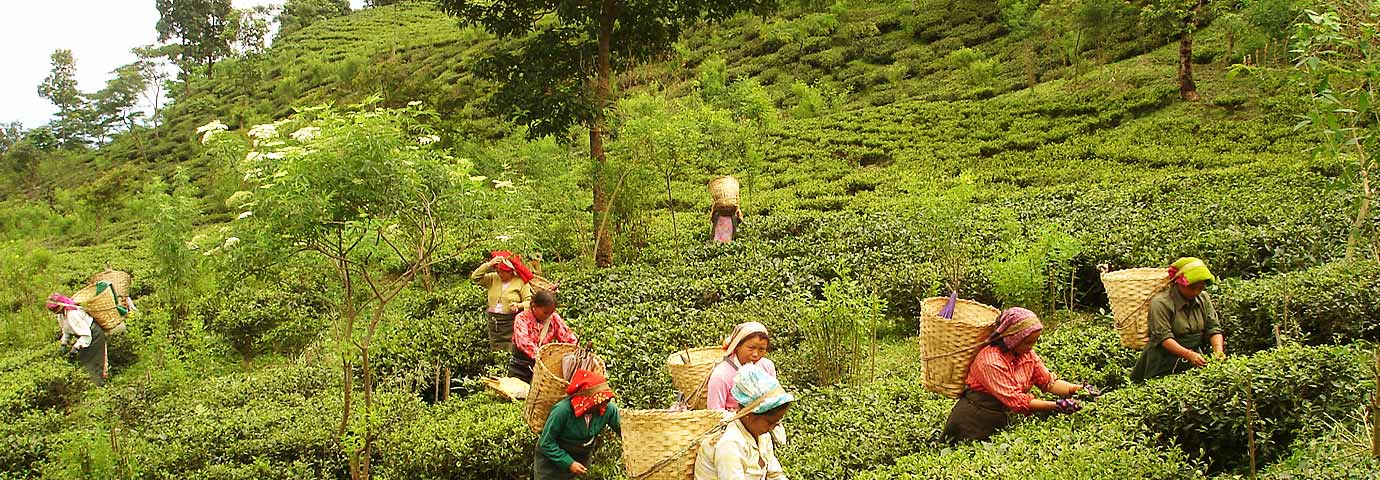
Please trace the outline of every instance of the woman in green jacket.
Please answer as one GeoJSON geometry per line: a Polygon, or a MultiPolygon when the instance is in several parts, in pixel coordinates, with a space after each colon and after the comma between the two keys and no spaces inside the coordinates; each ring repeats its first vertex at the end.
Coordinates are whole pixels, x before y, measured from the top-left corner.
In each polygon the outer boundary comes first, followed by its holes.
{"type": "Polygon", "coordinates": [[[1190,256],[1175,261],[1168,269],[1170,288],[1152,297],[1149,307],[1149,340],[1132,372],[1132,381],[1140,382],[1206,365],[1205,353],[1210,346],[1213,357],[1219,359],[1224,358],[1224,336],[1210,297],[1203,291],[1207,283],[1216,280],[1202,260],[1190,256]]]}
{"type": "Polygon", "coordinates": [[[587,474],[589,462],[598,437],[606,428],[621,436],[621,427],[617,406],[612,403],[615,394],[607,385],[607,380],[598,374],[578,368],[573,374],[566,391],[568,396],[553,407],[540,434],[533,464],[534,480],[569,480],[587,474]]]}

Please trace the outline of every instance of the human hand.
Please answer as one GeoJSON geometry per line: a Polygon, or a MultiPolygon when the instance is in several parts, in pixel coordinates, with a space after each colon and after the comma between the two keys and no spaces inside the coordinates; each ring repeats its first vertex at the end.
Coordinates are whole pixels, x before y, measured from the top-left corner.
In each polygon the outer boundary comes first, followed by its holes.
{"type": "Polygon", "coordinates": [[[1063,414],[1071,414],[1081,410],[1082,406],[1078,400],[1072,399],[1060,399],[1056,401],[1056,412],[1063,414]]]}
{"type": "Polygon", "coordinates": [[[1223,352],[1214,352],[1213,357],[1214,361],[1224,361],[1226,358],[1226,354],[1223,352]]]}
{"type": "Polygon", "coordinates": [[[1202,355],[1197,352],[1190,352],[1184,359],[1191,363],[1195,367],[1202,367],[1206,365],[1207,361],[1202,355]]]}
{"type": "Polygon", "coordinates": [[[585,475],[588,471],[585,466],[578,462],[573,462],[570,466],[569,470],[572,474],[579,475],[585,475]]]}
{"type": "Polygon", "coordinates": [[[1093,385],[1089,384],[1083,384],[1078,392],[1080,394],[1088,397],[1095,398],[1100,397],[1102,393],[1099,388],[1093,385]]]}

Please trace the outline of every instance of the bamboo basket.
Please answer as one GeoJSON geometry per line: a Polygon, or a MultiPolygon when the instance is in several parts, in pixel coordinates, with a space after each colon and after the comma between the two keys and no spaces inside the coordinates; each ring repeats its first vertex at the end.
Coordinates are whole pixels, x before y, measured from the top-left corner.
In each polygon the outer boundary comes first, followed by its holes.
{"type": "Polygon", "coordinates": [[[124,318],[118,310],[119,301],[113,288],[97,293],[98,286],[93,284],[86,287],[74,294],[73,300],[92,316],[96,323],[107,332],[116,332],[119,327],[123,326],[124,318]]]}
{"type": "Polygon", "coordinates": [[[715,209],[724,208],[735,208],[739,206],[740,198],[740,185],[737,179],[731,176],[721,176],[710,181],[708,186],[713,200],[713,206],[715,209]]]}
{"type": "Polygon", "coordinates": [[[115,290],[118,297],[129,297],[132,285],[132,275],[126,272],[111,269],[108,268],[103,271],[94,275],[87,284],[94,285],[99,282],[104,281],[110,284],[115,290]]]}
{"type": "Polygon", "coordinates": [[[1150,300],[1158,293],[1166,290],[1169,284],[1165,268],[1131,268],[1108,273],[1107,268],[1104,264],[1098,268],[1102,271],[1101,280],[1108,297],[1121,343],[1125,347],[1138,350],[1143,349],[1148,342],[1148,320],[1150,300]]]}
{"type": "MultiPolygon", "coordinates": [[[[551,343],[541,347],[538,352],[533,371],[533,379],[528,390],[522,416],[534,433],[540,434],[552,407],[567,396],[565,389],[569,383],[562,375],[562,360],[565,355],[574,351],[578,348],[575,344],[559,343],[551,343]]],[[[596,367],[591,371],[602,376],[606,373],[602,362],[596,362],[596,367]]]]}
{"type": "Polygon", "coordinates": [[[725,355],[724,349],[719,347],[703,347],[679,351],[670,355],[667,359],[667,366],[671,374],[673,384],[677,391],[681,393],[690,408],[698,410],[707,408],[708,381],[714,369],[722,360],[725,355]]]}
{"type": "Polygon", "coordinates": [[[920,327],[920,354],[923,364],[922,384],[926,389],[950,398],[956,398],[962,393],[969,366],[982,346],[986,343],[995,328],[999,310],[977,302],[959,299],[956,304],[953,319],[946,319],[938,316],[938,312],[946,305],[949,297],[933,297],[923,300],[920,327]]]}
{"type": "Polygon", "coordinates": [[[553,282],[541,276],[534,276],[529,284],[534,291],[543,290],[553,293],[557,292],[559,287],[559,283],[553,282]]]}
{"type": "Polygon", "coordinates": [[[619,410],[621,424],[623,452],[622,457],[629,479],[634,480],[692,480],[697,451],[701,440],[722,430],[734,413],[715,410],[695,410],[676,412],[665,410],[619,410]]]}

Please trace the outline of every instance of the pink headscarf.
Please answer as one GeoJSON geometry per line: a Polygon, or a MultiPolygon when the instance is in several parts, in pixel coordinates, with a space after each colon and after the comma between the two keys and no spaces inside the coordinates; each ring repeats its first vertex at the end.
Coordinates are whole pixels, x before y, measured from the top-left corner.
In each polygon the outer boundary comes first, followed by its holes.
{"type": "Polygon", "coordinates": [[[1042,330],[1043,326],[1035,313],[1027,309],[1019,307],[1011,307],[1002,312],[999,316],[996,329],[992,334],[991,343],[995,345],[999,341],[1009,350],[1020,344],[1024,340],[1031,335],[1042,330]]]}
{"type": "Polygon", "coordinates": [[[64,312],[75,310],[79,308],[74,300],[58,293],[53,293],[49,298],[45,306],[50,311],[56,312],[60,309],[64,312]]]}

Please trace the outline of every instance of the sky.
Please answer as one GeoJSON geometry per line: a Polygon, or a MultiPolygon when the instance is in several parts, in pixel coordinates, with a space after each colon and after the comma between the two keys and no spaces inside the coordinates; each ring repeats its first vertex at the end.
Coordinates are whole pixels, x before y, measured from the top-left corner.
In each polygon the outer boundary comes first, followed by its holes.
{"type": "MultiPolygon", "coordinates": [[[[0,0],[0,45],[8,45],[0,55],[0,124],[19,120],[27,129],[47,124],[56,108],[37,94],[37,87],[51,70],[50,54],[57,49],[71,49],[75,58],[79,88],[84,92],[93,92],[102,88],[115,68],[135,61],[131,48],[156,43],[155,25],[159,17],[153,0],[0,0]]],[[[241,8],[259,5],[281,5],[284,0],[233,0],[234,7],[241,8]]],[[[360,8],[364,0],[351,0],[353,8],[360,8]]]]}

